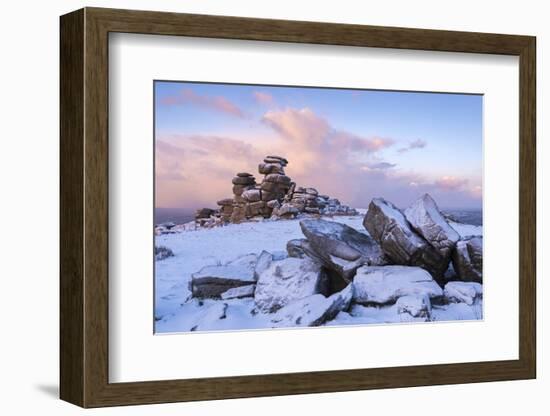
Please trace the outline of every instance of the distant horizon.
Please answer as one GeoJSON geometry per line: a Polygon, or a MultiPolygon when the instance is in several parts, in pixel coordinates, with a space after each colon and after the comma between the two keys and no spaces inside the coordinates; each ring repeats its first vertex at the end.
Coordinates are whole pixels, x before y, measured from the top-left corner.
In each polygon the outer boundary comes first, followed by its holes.
{"type": "Polygon", "coordinates": [[[483,99],[481,95],[324,88],[155,81],[155,209],[194,209],[205,207],[216,208],[216,201],[233,196],[231,178],[238,172],[250,172],[260,183],[262,176],[257,171],[258,164],[269,154],[278,154],[290,160],[285,172],[298,186],[313,187],[355,208],[366,208],[372,198],[381,196],[400,207],[406,207],[424,193],[430,193],[441,209],[482,210],[482,109],[483,99]]]}
{"type": "MultiPolygon", "coordinates": [[[[204,208],[210,208],[215,209],[219,208],[215,202],[210,206],[198,206],[193,208],[191,207],[155,207],[154,210],[177,210],[186,211],[190,213],[194,213],[197,209],[204,208]]],[[[438,208],[443,211],[454,211],[458,210],[471,211],[483,211],[483,206],[475,207],[450,207],[442,206],[438,205],[438,208]]],[[[368,205],[366,206],[358,206],[352,208],[361,209],[367,209],[368,205]]],[[[408,206],[396,206],[402,210],[408,207],[408,206]]]]}

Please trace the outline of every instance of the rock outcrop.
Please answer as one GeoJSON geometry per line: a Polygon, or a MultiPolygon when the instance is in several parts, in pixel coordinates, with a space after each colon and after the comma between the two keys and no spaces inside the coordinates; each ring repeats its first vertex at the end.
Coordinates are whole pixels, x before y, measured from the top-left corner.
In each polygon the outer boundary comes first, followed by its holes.
{"type": "Polygon", "coordinates": [[[198,272],[193,274],[190,283],[190,289],[193,297],[198,298],[220,298],[223,293],[230,289],[252,284],[256,282],[253,268],[240,265],[232,265],[231,264],[218,266],[205,266],[198,272]]]}
{"type": "Polygon", "coordinates": [[[469,281],[482,282],[482,275],[483,263],[482,259],[483,255],[483,238],[480,236],[475,236],[458,241],[452,255],[452,261],[453,267],[459,279],[463,281],[469,281]]]}
{"type": "Polygon", "coordinates": [[[276,312],[271,320],[274,327],[311,326],[317,326],[321,325],[325,322],[333,319],[339,313],[348,309],[350,305],[353,295],[353,285],[350,284],[341,291],[330,296],[326,297],[321,294],[317,294],[291,302],[276,312]]]}
{"type": "Polygon", "coordinates": [[[261,273],[257,282],[254,297],[256,306],[259,311],[266,313],[272,313],[292,302],[316,294],[324,294],[328,293],[326,276],[319,264],[307,258],[302,259],[294,258],[287,258],[283,260],[272,262],[268,268],[261,273]]]}
{"type": "Polygon", "coordinates": [[[241,286],[229,289],[221,294],[220,298],[224,300],[233,299],[238,299],[248,297],[253,297],[254,295],[256,284],[249,284],[251,285],[241,286]]]}
{"type": "Polygon", "coordinates": [[[336,288],[349,285],[357,269],[363,265],[382,265],[387,263],[386,259],[380,247],[373,238],[354,229],[344,224],[323,220],[308,219],[300,221],[300,227],[308,242],[301,242],[300,247],[304,252],[321,262],[326,268],[336,273],[342,281],[341,284],[331,284],[336,288]]]}
{"type": "Polygon", "coordinates": [[[444,295],[448,302],[463,302],[469,305],[473,305],[477,301],[481,299],[483,295],[483,289],[481,284],[476,282],[466,282],[454,281],[446,284],[444,290],[444,295]]]}
{"type": "Polygon", "coordinates": [[[155,260],[156,261],[164,260],[165,259],[169,257],[173,257],[174,255],[173,251],[171,249],[164,246],[155,246],[154,250],[155,260]]]}
{"type": "Polygon", "coordinates": [[[341,204],[339,200],[325,195],[320,195],[316,189],[312,188],[297,187],[290,177],[286,175],[284,169],[288,164],[288,160],[281,156],[269,155],[258,166],[259,175],[264,175],[260,183],[257,183],[256,178],[249,172],[239,172],[232,180],[232,197],[222,199],[216,202],[220,209],[200,208],[195,215],[196,225],[203,227],[210,227],[230,222],[238,223],[255,218],[292,219],[301,214],[313,216],[324,215],[358,215],[357,211],[349,206],[341,204]]]}
{"type": "Polygon", "coordinates": [[[400,297],[413,295],[418,296],[426,295],[431,298],[443,296],[443,292],[441,288],[427,271],[419,267],[399,266],[363,266],[358,269],[353,282],[354,288],[354,302],[362,304],[368,304],[372,303],[383,304],[394,302],[400,297]]]}
{"type": "Polygon", "coordinates": [[[415,232],[401,211],[391,203],[381,198],[375,198],[371,202],[363,222],[364,226],[372,237],[378,242],[383,251],[393,264],[401,265],[418,266],[427,270],[437,279],[441,278],[447,269],[449,261],[442,256],[439,251],[421,236],[415,232]]]}
{"type": "Polygon", "coordinates": [[[430,195],[425,194],[404,211],[404,213],[407,220],[414,230],[439,252],[448,264],[453,249],[460,238],[459,234],[449,225],[437,206],[437,205],[430,195]]]}
{"type": "MultiPolygon", "coordinates": [[[[403,296],[397,299],[396,303],[397,313],[400,315],[404,315],[406,314],[413,318],[424,318],[428,321],[431,317],[431,302],[429,296],[425,294],[420,295],[409,295],[403,296]]],[[[403,317],[402,321],[406,321],[410,320],[406,317],[403,317]]]]}

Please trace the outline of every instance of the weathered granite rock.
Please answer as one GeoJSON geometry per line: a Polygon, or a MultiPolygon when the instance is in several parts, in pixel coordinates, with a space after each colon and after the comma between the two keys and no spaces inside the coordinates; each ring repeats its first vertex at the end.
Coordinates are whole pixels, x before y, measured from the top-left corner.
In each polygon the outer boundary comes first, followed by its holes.
{"type": "Polygon", "coordinates": [[[459,234],[449,225],[437,206],[437,205],[430,195],[425,194],[404,211],[404,213],[407,220],[414,230],[419,234],[430,244],[439,251],[443,258],[449,259],[454,248],[457,242],[460,238],[459,234]]]}
{"type": "Polygon", "coordinates": [[[261,201],[261,193],[260,189],[248,189],[243,192],[241,196],[245,199],[250,202],[256,202],[261,201]]]}
{"type": "Polygon", "coordinates": [[[308,240],[305,239],[294,239],[288,241],[286,246],[287,252],[289,257],[302,258],[304,258],[306,255],[303,248],[302,249],[302,244],[308,240]]]}
{"type": "Polygon", "coordinates": [[[193,297],[200,298],[219,298],[221,294],[232,288],[249,285],[255,283],[254,269],[246,265],[240,264],[229,264],[220,266],[207,266],[203,268],[198,272],[193,274],[190,283],[190,289],[193,297]]]}
{"type": "Polygon", "coordinates": [[[363,222],[364,226],[372,237],[377,241],[385,254],[394,264],[401,265],[419,266],[427,270],[437,279],[442,277],[448,266],[450,260],[443,257],[440,252],[414,231],[403,214],[397,207],[381,198],[375,198],[371,202],[363,222]]]}
{"type": "Polygon", "coordinates": [[[229,289],[221,294],[221,299],[225,300],[232,299],[239,299],[249,297],[253,297],[256,285],[254,284],[249,284],[251,285],[241,286],[229,289]]]}
{"type": "Polygon", "coordinates": [[[283,184],[290,185],[291,181],[291,179],[289,176],[277,174],[269,174],[265,176],[264,180],[265,182],[278,183],[283,184]]]}
{"type": "Polygon", "coordinates": [[[222,206],[232,206],[234,203],[234,199],[232,198],[224,198],[226,199],[219,200],[217,201],[217,205],[222,206]]]}
{"type": "Polygon", "coordinates": [[[166,258],[174,256],[174,255],[173,251],[169,248],[164,246],[155,246],[154,251],[155,257],[155,261],[160,261],[166,259],[166,258]]]}
{"type": "Polygon", "coordinates": [[[244,177],[240,176],[236,176],[232,179],[232,183],[235,185],[254,185],[255,183],[255,178],[252,176],[248,176],[244,177]]]}
{"type": "Polygon", "coordinates": [[[271,156],[266,156],[266,158],[264,160],[265,163],[278,163],[282,165],[282,166],[286,166],[288,164],[288,160],[283,157],[270,155],[271,156]]]}
{"type": "Polygon", "coordinates": [[[260,174],[264,174],[265,175],[274,173],[284,175],[285,173],[282,164],[278,163],[260,163],[258,167],[258,170],[260,174]]]}
{"type": "Polygon", "coordinates": [[[278,200],[274,199],[275,200],[271,200],[267,201],[267,207],[271,208],[272,209],[279,208],[281,205],[278,200]]]}
{"type": "Polygon", "coordinates": [[[353,282],[355,289],[354,302],[365,304],[374,303],[383,304],[393,302],[403,296],[414,295],[419,296],[426,295],[431,298],[443,296],[443,292],[441,288],[427,271],[419,267],[399,266],[363,266],[358,269],[353,282]]]}
{"type": "Polygon", "coordinates": [[[359,232],[349,226],[340,223],[317,219],[309,219],[300,221],[300,226],[315,255],[322,263],[325,267],[336,272],[347,284],[351,281],[357,269],[363,265],[381,265],[386,264],[386,259],[382,251],[376,241],[367,235],[359,232]]]}
{"type": "Polygon", "coordinates": [[[265,207],[265,202],[263,201],[258,201],[256,202],[251,202],[246,205],[246,216],[249,217],[253,217],[262,214],[263,210],[265,207]]]}
{"type": "Polygon", "coordinates": [[[482,259],[483,255],[483,238],[480,236],[475,236],[458,241],[452,255],[452,261],[453,267],[459,279],[463,281],[471,281],[482,282],[482,275],[483,263],[482,259]]]}
{"type": "Polygon", "coordinates": [[[274,259],[272,254],[264,250],[263,250],[257,258],[257,259],[254,265],[254,276],[256,280],[258,280],[260,275],[267,269],[270,267],[274,259]]]}
{"type": "Polygon", "coordinates": [[[332,320],[337,314],[348,309],[350,305],[353,295],[353,285],[350,284],[343,290],[328,297],[318,294],[297,300],[293,301],[277,311],[271,321],[274,327],[317,326],[322,325],[324,322],[332,320]]]}
{"type": "Polygon", "coordinates": [[[429,319],[431,316],[431,302],[429,296],[425,295],[409,295],[403,296],[397,299],[396,304],[398,314],[407,314],[414,318],[425,318],[429,319]]]}
{"type": "Polygon", "coordinates": [[[253,187],[253,185],[234,185],[232,189],[233,194],[237,196],[241,196],[246,190],[254,188],[253,187]]]}
{"type": "Polygon", "coordinates": [[[473,305],[477,301],[481,300],[483,295],[483,288],[481,284],[476,282],[466,282],[454,281],[446,284],[444,290],[444,295],[446,299],[450,302],[463,302],[469,305],[473,305]]]}
{"type": "Polygon", "coordinates": [[[293,301],[307,297],[319,293],[323,294],[327,293],[326,285],[327,287],[326,277],[319,264],[309,259],[286,258],[284,260],[272,262],[270,266],[260,274],[256,287],[254,298],[257,309],[263,312],[272,313],[293,301]]]}
{"type": "Polygon", "coordinates": [[[216,210],[208,208],[201,208],[195,211],[195,219],[199,219],[208,218],[212,215],[215,214],[216,210]]]}
{"type": "Polygon", "coordinates": [[[275,217],[286,218],[292,218],[301,212],[298,209],[292,205],[288,203],[283,203],[280,207],[273,210],[273,216],[275,217]]]}
{"type": "Polygon", "coordinates": [[[249,177],[253,177],[253,175],[247,172],[240,172],[235,176],[241,177],[245,177],[243,178],[249,177]]]}

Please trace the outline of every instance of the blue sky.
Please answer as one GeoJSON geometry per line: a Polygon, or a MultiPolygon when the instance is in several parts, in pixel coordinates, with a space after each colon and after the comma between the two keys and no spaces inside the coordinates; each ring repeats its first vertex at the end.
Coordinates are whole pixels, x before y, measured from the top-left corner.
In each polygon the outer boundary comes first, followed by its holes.
{"type": "Polygon", "coordinates": [[[405,207],[423,192],[431,193],[442,208],[480,208],[482,177],[482,96],[474,95],[243,85],[156,81],[155,86],[155,128],[157,175],[157,207],[197,207],[231,195],[231,176],[238,171],[246,170],[256,174],[258,164],[266,153],[282,153],[290,162],[286,172],[299,184],[316,187],[322,192],[331,194],[354,206],[366,206],[372,197],[381,196],[405,207]],[[196,170],[211,171],[209,177],[198,175],[196,170]]]}

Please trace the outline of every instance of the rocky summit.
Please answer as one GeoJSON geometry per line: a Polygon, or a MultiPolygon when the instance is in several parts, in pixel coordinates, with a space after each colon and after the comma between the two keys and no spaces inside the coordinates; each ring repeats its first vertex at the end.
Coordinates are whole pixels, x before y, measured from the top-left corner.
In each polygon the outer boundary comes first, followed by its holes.
{"type": "Polygon", "coordinates": [[[403,213],[391,203],[381,198],[376,198],[371,201],[363,223],[368,232],[380,245],[383,251],[394,264],[414,266],[418,266],[427,270],[436,278],[441,278],[447,269],[450,258],[446,258],[423,237],[415,231],[403,213]]]}
{"type": "Polygon", "coordinates": [[[356,210],[340,203],[338,199],[319,194],[316,188],[298,186],[291,178],[285,174],[285,168],[289,163],[286,158],[274,155],[267,155],[258,166],[258,173],[264,177],[258,183],[253,174],[243,171],[236,174],[231,181],[232,196],[217,201],[218,209],[204,208],[197,210],[195,217],[195,225],[208,228],[229,223],[239,223],[257,218],[292,219],[298,216],[345,215],[359,215],[356,210]]]}

